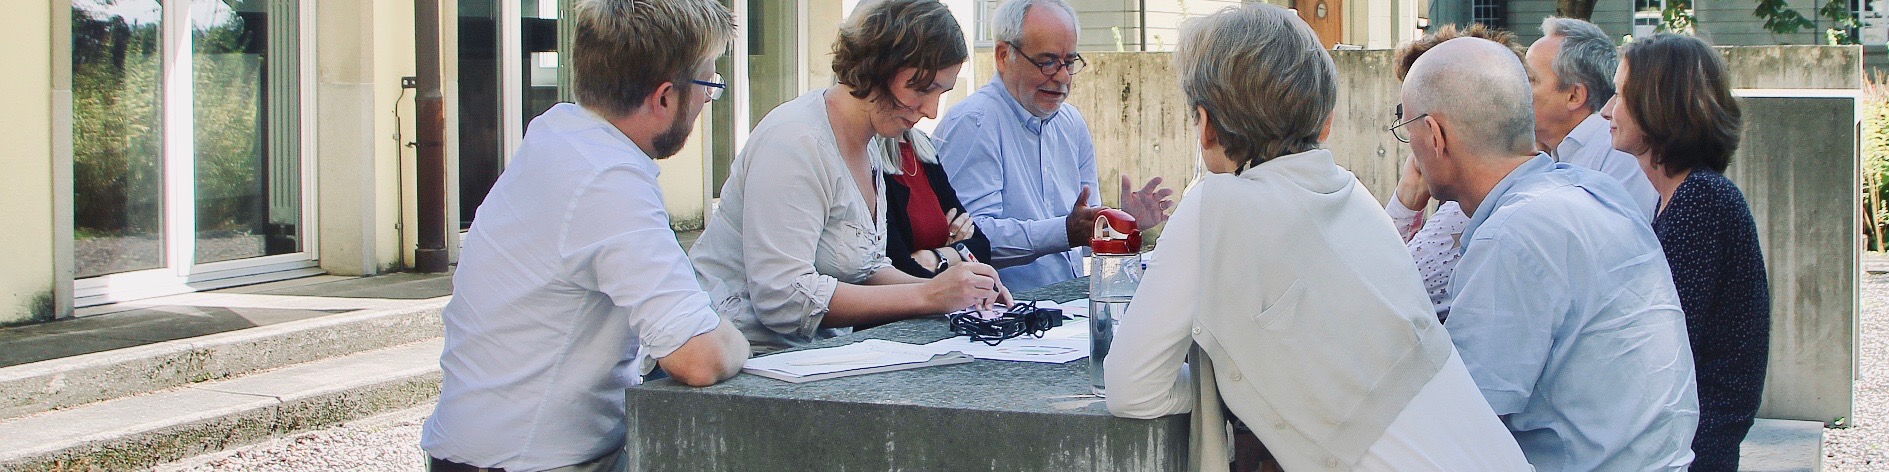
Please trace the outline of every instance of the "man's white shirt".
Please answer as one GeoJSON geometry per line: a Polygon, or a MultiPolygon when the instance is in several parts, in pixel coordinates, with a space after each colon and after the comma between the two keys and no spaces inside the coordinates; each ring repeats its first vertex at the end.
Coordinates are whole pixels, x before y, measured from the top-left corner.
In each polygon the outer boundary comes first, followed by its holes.
{"type": "Polygon", "coordinates": [[[624,389],[640,384],[645,359],[664,358],[692,337],[713,330],[719,322],[670,226],[657,179],[659,169],[653,160],[611,124],[578,105],[558,104],[533,121],[518,152],[479,208],[454,276],[454,296],[444,311],[445,347],[441,358],[442,392],[437,408],[423,427],[422,447],[434,457],[476,466],[520,470],[541,470],[584,462],[621,448],[626,429],[624,389]]]}

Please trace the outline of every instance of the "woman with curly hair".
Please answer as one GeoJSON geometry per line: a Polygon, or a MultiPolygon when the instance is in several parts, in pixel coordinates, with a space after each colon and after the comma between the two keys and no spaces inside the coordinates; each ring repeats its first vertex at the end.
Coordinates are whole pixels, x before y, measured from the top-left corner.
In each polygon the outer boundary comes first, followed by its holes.
{"type": "Polygon", "coordinates": [[[878,324],[1006,301],[1008,296],[993,268],[976,262],[953,264],[928,281],[898,271],[887,257],[886,182],[870,150],[885,147],[886,140],[903,139],[919,120],[937,116],[940,96],[951,90],[968,53],[961,29],[949,10],[936,0],[888,0],[861,4],[843,26],[833,49],[836,86],[811,91],[772,110],[759,122],[732,167],[719,204],[692,252],[699,280],[710,293],[716,311],[732,321],[751,342],[756,353],[770,352],[846,333],[854,326],[878,324]]]}

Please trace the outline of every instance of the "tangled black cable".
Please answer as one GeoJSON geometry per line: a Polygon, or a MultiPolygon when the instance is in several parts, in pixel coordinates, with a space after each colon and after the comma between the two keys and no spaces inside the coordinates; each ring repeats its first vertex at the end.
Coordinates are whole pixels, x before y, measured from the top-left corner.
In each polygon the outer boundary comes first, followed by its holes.
{"type": "Polygon", "coordinates": [[[978,312],[974,310],[961,311],[947,315],[948,325],[954,334],[971,337],[971,340],[985,343],[992,346],[998,345],[1002,340],[1014,338],[1026,334],[1040,338],[1050,329],[1062,325],[1063,317],[1060,308],[1037,308],[1033,302],[1016,302],[1010,306],[999,316],[987,319],[980,317],[978,312]]]}

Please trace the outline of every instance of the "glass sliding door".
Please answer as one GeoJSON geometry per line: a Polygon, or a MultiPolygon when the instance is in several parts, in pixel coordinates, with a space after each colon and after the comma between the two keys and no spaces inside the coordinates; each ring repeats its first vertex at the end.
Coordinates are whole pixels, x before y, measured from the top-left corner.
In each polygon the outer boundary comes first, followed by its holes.
{"type": "Polygon", "coordinates": [[[523,105],[519,111],[523,123],[528,131],[530,121],[560,101],[559,10],[559,0],[521,0],[520,5],[522,16],[521,20],[522,66],[522,93],[523,105]]]}
{"type": "Polygon", "coordinates": [[[73,130],[74,252],[76,277],[80,278],[166,267],[163,143],[162,4],[156,0],[79,0],[72,3],[73,130]]]}
{"type": "Polygon", "coordinates": [[[459,152],[459,219],[461,230],[469,229],[477,209],[496,181],[504,166],[504,120],[501,89],[500,38],[500,6],[498,0],[459,0],[458,60],[460,145],[459,152]]]}
{"type": "Polygon", "coordinates": [[[303,151],[303,83],[300,2],[285,0],[72,0],[74,221],[75,303],[82,305],[186,291],[314,272],[313,255],[308,252],[303,151]]]}
{"type": "Polygon", "coordinates": [[[198,264],[300,252],[300,166],[295,121],[298,112],[297,63],[291,35],[270,35],[271,26],[293,25],[293,11],[278,7],[286,2],[258,0],[195,0],[191,10],[192,60],[194,77],[195,209],[195,260],[198,264]]]}

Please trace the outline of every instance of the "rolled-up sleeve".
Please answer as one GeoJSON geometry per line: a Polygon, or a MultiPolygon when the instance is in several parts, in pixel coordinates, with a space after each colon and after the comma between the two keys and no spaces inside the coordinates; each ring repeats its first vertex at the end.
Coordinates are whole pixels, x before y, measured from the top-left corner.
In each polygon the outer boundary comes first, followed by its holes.
{"type": "MultiPolygon", "coordinates": [[[[1043,255],[1059,253],[1070,249],[1064,217],[1029,219],[1012,217],[1005,210],[1004,187],[1007,183],[1005,177],[1004,145],[990,116],[976,111],[959,116],[950,116],[938,126],[939,161],[945,168],[954,189],[980,231],[984,232],[991,244],[991,263],[999,268],[1026,264],[1043,255]]],[[[1015,204],[1031,204],[1026,202],[1011,202],[1015,204]]]]}
{"type": "Polygon", "coordinates": [[[711,331],[721,320],[710,308],[709,296],[700,288],[693,269],[670,227],[656,181],[652,177],[625,166],[600,171],[587,185],[571,190],[577,194],[565,211],[564,226],[560,232],[559,246],[572,281],[581,288],[606,294],[613,305],[629,311],[625,321],[638,336],[643,355],[658,359],[667,356],[692,337],[711,331]],[[609,218],[582,217],[578,215],[614,215],[609,218]]]}
{"type": "MultiPolygon", "coordinates": [[[[828,310],[832,295],[840,282],[834,277],[819,273],[814,264],[816,250],[838,191],[836,184],[845,175],[832,175],[830,168],[821,164],[820,147],[813,136],[793,136],[785,142],[750,142],[746,156],[748,167],[744,169],[741,224],[747,291],[759,322],[771,330],[780,334],[813,337],[828,310]]],[[[889,266],[882,253],[877,257],[889,266]]]]}

